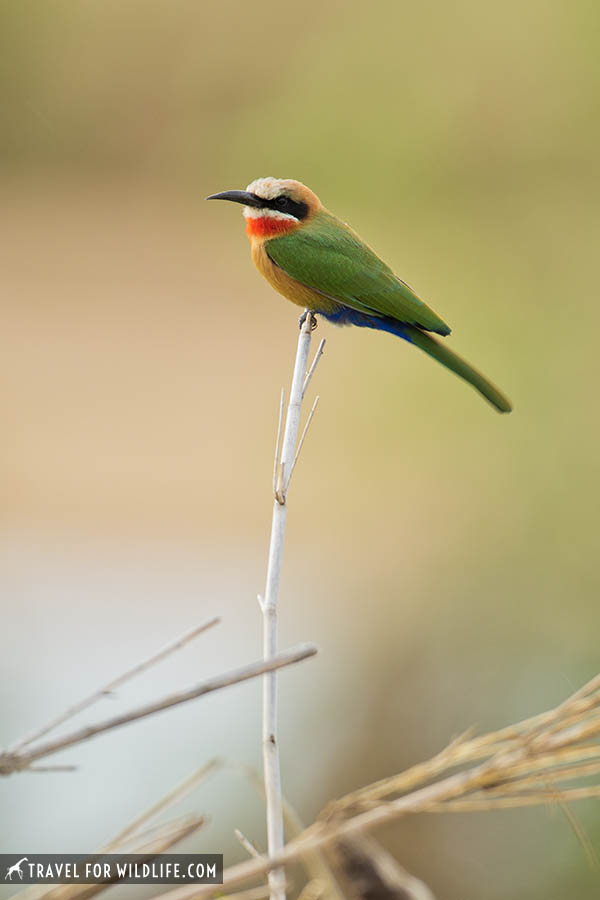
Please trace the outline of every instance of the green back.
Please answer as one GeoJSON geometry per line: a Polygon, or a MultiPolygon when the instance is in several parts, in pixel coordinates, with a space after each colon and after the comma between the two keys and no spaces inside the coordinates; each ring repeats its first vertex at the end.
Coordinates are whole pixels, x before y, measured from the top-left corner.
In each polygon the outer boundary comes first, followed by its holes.
{"type": "Polygon", "coordinates": [[[344,305],[373,316],[384,316],[444,335],[451,333],[449,327],[347,226],[326,210],[322,210],[291,234],[269,240],[265,245],[269,257],[289,275],[303,284],[317,290],[344,305]]]}

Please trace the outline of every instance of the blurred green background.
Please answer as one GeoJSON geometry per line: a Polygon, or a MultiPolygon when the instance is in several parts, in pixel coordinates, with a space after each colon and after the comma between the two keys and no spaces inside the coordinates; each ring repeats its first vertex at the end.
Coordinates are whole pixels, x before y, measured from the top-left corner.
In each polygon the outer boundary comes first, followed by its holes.
{"type": "MultiPolygon", "coordinates": [[[[288,798],[308,822],[329,799],[430,756],[469,725],[492,729],[554,704],[598,670],[599,353],[598,252],[600,233],[600,6],[583,0],[373,2],[363,6],[321,0],[302,3],[159,0],[5,1],[0,6],[0,188],[3,558],[2,742],[9,742],[211,613],[223,613],[221,629],[104,704],[114,711],[260,655],[260,627],[255,595],[263,586],[271,506],[270,479],[279,390],[289,379],[297,332],[297,310],[275,294],[252,269],[239,209],[204,203],[204,196],[268,175],[301,179],[369,242],[453,326],[452,345],[506,390],[516,406],[511,417],[500,417],[463,383],[402,342],[385,335],[319,326],[328,343],[315,383],[322,401],[294,481],[281,598],[281,645],[314,639],[321,655],[281,677],[283,779],[288,798]]],[[[18,775],[3,781],[2,851],[89,851],[207,758],[216,754],[260,766],[260,689],[252,683],[62,754],[80,767],[75,774],[18,775]]],[[[445,900],[596,897],[599,879],[561,812],[536,810],[408,819],[379,837],[445,900]]],[[[263,810],[251,788],[232,770],[201,790],[186,806],[209,813],[212,823],[193,848],[225,852],[228,863],[244,857],[231,833],[235,825],[264,846],[263,810]]],[[[573,809],[597,850],[600,838],[597,803],[573,809]]]]}

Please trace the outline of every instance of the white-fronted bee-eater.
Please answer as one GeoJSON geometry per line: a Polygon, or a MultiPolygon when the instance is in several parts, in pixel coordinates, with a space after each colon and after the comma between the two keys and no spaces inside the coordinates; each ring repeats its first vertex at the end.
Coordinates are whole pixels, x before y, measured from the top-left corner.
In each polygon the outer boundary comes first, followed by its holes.
{"type": "Polygon", "coordinates": [[[245,191],[233,190],[211,195],[208,199],[222,199],[242,204],[253,262],[259,271],[278,292],[296,304],[322,316],[338,325],[354,325],[389,332],[415,345],[472,385],[500,412],[510,412],[512,404],[492,383],[431,333],[445,337],[450,334],[450,328],[348,226],[325,208],[317,196],[306,186],[296,180],[267,177],[253,181],[245,191]]]}

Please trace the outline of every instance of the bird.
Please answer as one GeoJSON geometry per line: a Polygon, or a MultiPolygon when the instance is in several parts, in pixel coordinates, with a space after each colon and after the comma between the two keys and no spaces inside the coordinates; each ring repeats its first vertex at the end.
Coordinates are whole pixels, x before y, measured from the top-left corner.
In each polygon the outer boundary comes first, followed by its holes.
{"type": "Polygon", "coordinates": [[[470,384],[501,413],[511,412],[512,406],[507,397],[484,376],[440,340],[450,334],[450,328],[348,225],[328,210],[312,190],[298,180],[264,177],[252,181],[245,190],[230,190],[210,195],[207,199],[228,201],[242,204],[253,264],[277,292],[301,307],[337,325],[350,325],[388,332],[414,345],[470,384]]]}

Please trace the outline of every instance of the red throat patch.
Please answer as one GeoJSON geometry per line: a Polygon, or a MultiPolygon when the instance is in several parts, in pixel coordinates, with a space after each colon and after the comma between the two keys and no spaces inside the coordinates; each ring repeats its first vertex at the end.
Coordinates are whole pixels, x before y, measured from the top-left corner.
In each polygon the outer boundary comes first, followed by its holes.
{"type": "Polygon", "coordinates": [[[282,235],[288,233],[296,228],[299,223],[295,220],[284,218],[279,218],[264,215],[266,216],[248,217],[246,220],[246,231],[249,237],[256,237],[269,238],[282,235]]]}

